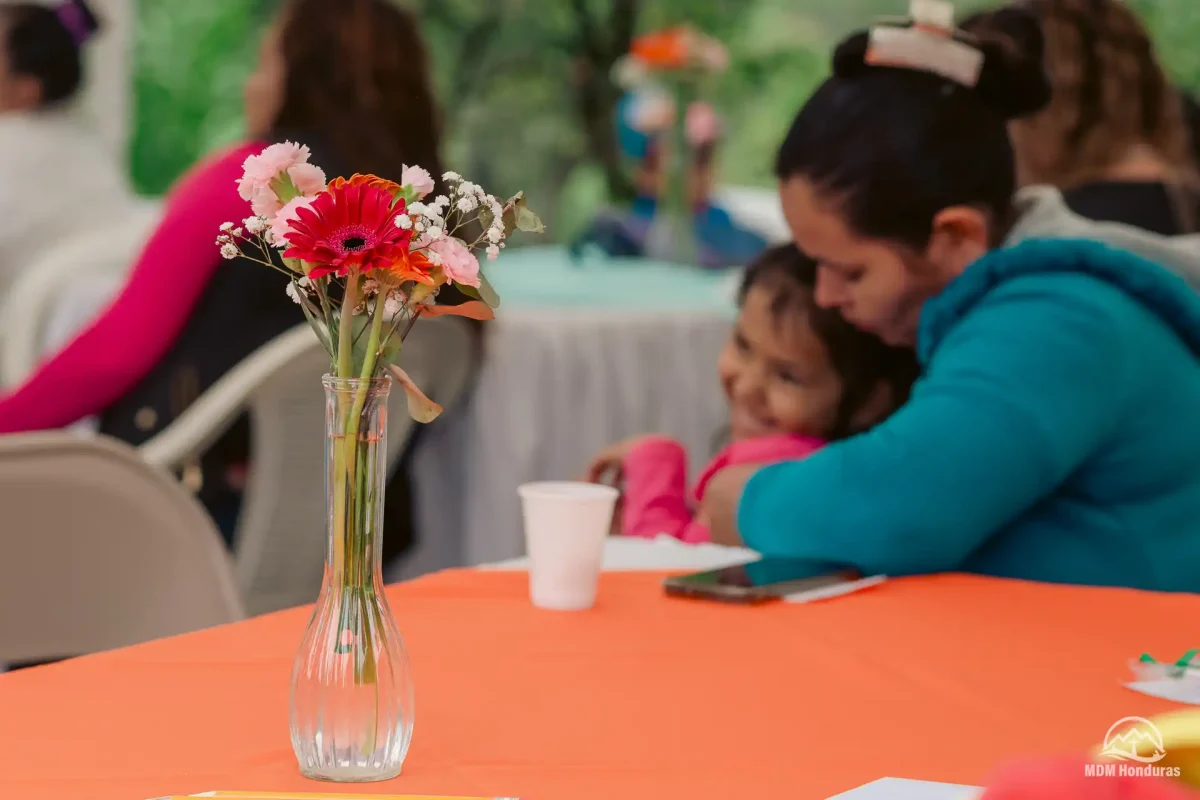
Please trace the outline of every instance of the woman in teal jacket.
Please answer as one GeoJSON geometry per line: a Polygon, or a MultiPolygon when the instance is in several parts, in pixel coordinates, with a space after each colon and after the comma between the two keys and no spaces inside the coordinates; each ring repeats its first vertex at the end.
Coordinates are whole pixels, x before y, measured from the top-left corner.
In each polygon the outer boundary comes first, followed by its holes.
{"type": "MultiPolygon", "coordinates": [[[[1194,241],[1169,241],[1115,226],[1091,226],[1066,210],[1056,192],[1035,191],[1014,202],[1014,164],[1005,121],[1039,109],[1049,94],[1041,64],[1017,61],[1010,49],[947,32],[939,37],[927,26],[853,35],[835,53],[834,72],[801,110],[777,157],[782,201],[798,246],[821,263],[817,301],[890,342],[915,345],[924,370],[908,404],[865,435],[829,447],[803,461],[777,465],[725,481],[726,499],[739,496],[735,523],[745,544],[765,554],[852,564],[867,572],[897,575],[955,570],[1046,581],[1200,591],[1200,301],[1181,274],[1200,275],[1200,249],[1194,241]]],[[[735,541],[731,513],[724,528],[719,495],[708,510],[717,540],[735,541]]]]}

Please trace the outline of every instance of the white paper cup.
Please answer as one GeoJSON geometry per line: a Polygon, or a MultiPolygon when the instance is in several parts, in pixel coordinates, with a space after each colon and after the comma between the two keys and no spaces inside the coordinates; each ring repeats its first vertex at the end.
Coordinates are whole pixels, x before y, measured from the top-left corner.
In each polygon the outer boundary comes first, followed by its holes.
{"type": "Polygon", "coordinates": [[[605,539],[609,536],[618,491],[610,486],[575,482],[545,482],[522,485],[518,490],[522,501],[532,603],[539,608],[567,611],[583,610],[593,607],[596,598],[598,578],[601,570],[605,539]]]}

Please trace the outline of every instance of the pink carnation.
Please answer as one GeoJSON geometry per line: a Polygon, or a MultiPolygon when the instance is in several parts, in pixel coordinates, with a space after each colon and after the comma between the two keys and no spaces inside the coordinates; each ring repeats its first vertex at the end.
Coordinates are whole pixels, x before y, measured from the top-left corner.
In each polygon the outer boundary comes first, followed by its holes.
{"type": "Polygon", "coordinates": [[[456,283],[474,287],[480,287],[479,264],[474,254],[458,239],[448,237],[439,240],[430,245],[429,250],[441,257],[441,265],[449,279],[456,283]]]}
{"type": "Polygon", "coordinates": [[[259,187],[254,193],[251,199],[251,205],[254,215],[263,217],[269,220],[273,219],[280,210],[282,204],[273,190],[269,187],[259,187]]]}
{"type": "Polygon", "coordinates": [[[285,142],[269,146],[260,155],[248,157],[244,163],[244,175],[238,182],[239,194],[244,200],[253,201],[260,189],[269,188],[271,182],[279,175],[300,164],[306,164],[310,155],[310,149],[306,146],[290,142],[285,142]]]}
{"type": "Polygon", "coordinates": [[[435,187],[434,180],[428,171],[418,166],[406,166],[403,169],[400,182],[402,186],[412,186],[417,193],[417,200],[422,199],[431,193],[435,187]]]}
{"type": "Polygon", "coordinates": [[[302,163],[290,167],[287,172],[295,188],[301,195],[310,196],[318,194],[326,190],[326,176],[322,169],[312,164],[302,163]]]}
{"type": "Polygon", "coordinates": [[[302,196],[294,199],[280,209],[274,217],[269,233],[270,241],[277,247],[283,249],[289,246],[286,236],[291,231],[290,224],[300,218],[298,212],[300,208],[309,208],[315,201],[317,197],[302,196]]]}

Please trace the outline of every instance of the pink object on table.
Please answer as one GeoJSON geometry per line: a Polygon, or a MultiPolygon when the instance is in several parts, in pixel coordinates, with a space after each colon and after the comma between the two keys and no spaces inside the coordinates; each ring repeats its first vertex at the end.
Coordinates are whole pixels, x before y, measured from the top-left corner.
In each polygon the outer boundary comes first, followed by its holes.
{"type": "Polygon", "coordinates": [[[1084,767],[1090,763],[1086,758],[1068,758],[1035,759],[1019,762],[1003,768],[993,776],[980,800],[1200,800],[1200,794],[1181,783],[1170,779],[1139,776],[1088,776],[1084,767]]]}
{"type": "Polygon", "coordinates": [[[261,143],[246,143],[199,164],[180,180],[166,202],[164,216],[132,269],[122,290],[108,308],[67,346],[41,365],[23,384],[0,397],[0,433],[61,428],[103,410],[134,388],[170,350],[216,270],[224,263],[215,243],[222,222],[238,223],[250,214],[246,202],[239,196],[237,186],[245,159],[263,148],[261,143]]]}
{"type": "Polygon", "coordinates": [[[631,451],[623,463],[624,493],[622,508],[622,534],[649,539],[665,533],[688,543],[702,543],[712,540],[707,526],[696,518],[694,506],[702,500],[709,480],[726,467],[749,464],[764,464],[806,458],[826,443],[815,438],[792,435],[781,435],[737,441],[725,448],[703,470],[690,497],[687,484],[688,454],[682,444],[668,437],[650,437],[631,451]]]}

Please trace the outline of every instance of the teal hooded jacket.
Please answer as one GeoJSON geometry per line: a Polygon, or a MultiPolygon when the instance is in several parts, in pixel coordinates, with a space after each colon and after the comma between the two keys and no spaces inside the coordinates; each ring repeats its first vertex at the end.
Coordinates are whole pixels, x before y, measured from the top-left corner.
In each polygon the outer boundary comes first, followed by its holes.
{"type": "Polygon", "coordinates": [[[1172,243],[1160,255],[1151,239],[1121,231],[1113,239],[1153,255],[1159,263],[1097,241],[1063,238],[1017,238],[973,264],[922,309],[917,348],[924,372],[907,405],[866,434],[829,446],[807,459],[764,467],[746,485],[739,505],[738,526],[746,545],[762,553],[852,565],[866,572],[894,575],[954,571],[1057,582],[1200,592],[1200,298],[1184,278],[1189,262],[1200,263],[1196,242],[1172,243]]]}

